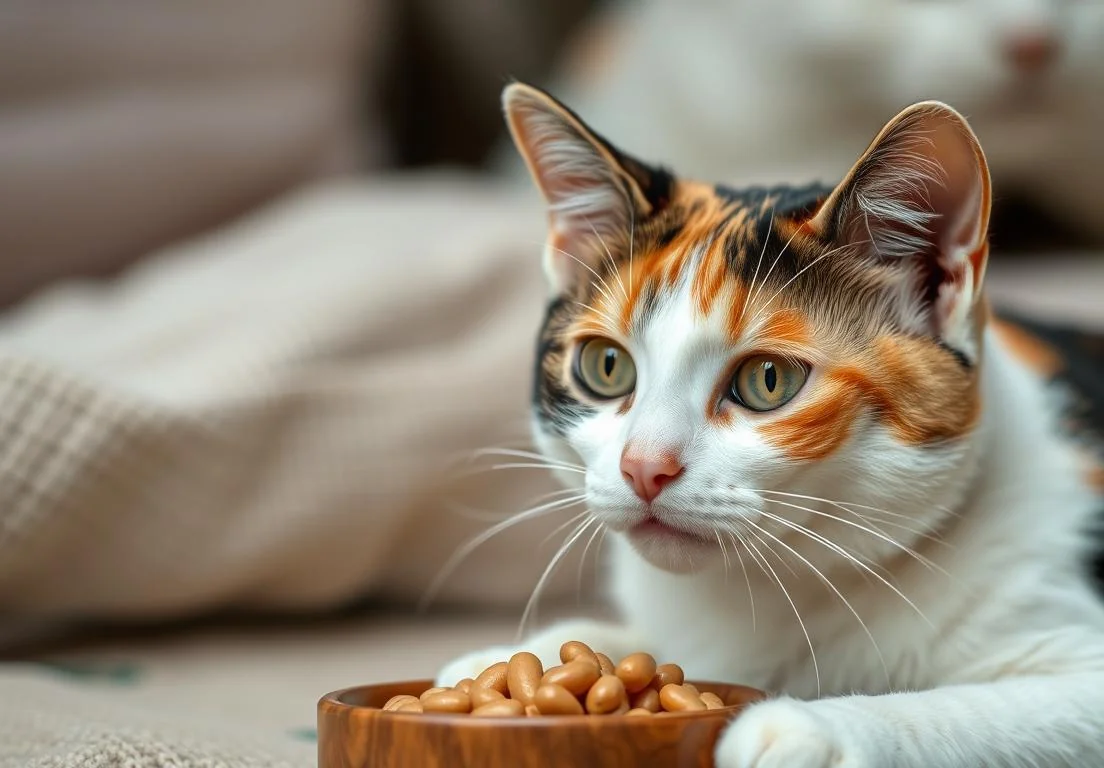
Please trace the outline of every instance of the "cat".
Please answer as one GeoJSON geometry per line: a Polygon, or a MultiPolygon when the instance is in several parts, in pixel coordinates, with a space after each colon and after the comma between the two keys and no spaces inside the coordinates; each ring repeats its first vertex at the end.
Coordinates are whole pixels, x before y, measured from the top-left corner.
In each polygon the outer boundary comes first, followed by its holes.
{"type": "MultiPolygon", "coordinates": [[[[985,154],[964,117],[943,102],[917,102],[890,119],[836,186],[729,188],[686,179],[620,151],[544,91],[515,82],[502,95],[510,132],[547,204],[549,230],[543,263],[549,287],[546,319],[539,335],[533,411],[535,441],[564,483],[584,487],[591,523],[611,532],[610,586],[619,621],[570,620],[544,628],[520,645],[553,665],[561,642],[577,638],[614,656],[640,650],[683,663],[689,677],[751,684],[772,694],[730,723],[715,747],[718,768],[843,768],[1104,765],[1104,608],[1093,573],[1093,529],[1102,503],[1100,456],[1086,431],[1069,429],[1075,399],[1058,384],[1064,364],[1056,346],[1079,347],[1060,334],[1026,328],[996,316],[984,294],[991,189],[985,154]]],[[[440,669],[438,685],[452,685],[519,649],[502,645],[466,655],[440,669]]],[[[1099,368],[1081,370],[1080,380],[1100,387],[1099,368]]]]}
{"type": "Polygon", "coordinates": [[[841,177],[866,140],[868,128],[914,100],[937,99],[953,104],[967,116],[986,148],[998,197],[1024,199],[1077,235],[1104,244],[1104,134],[1104,3],[1097,0],[799,0],[780,6],[772,0],[641,0],[617,4],[589,24],[568,54],[554,84],[592,125],[648,156],[665,156],[685,173],[740,184],[809,181],[841,177]]]}

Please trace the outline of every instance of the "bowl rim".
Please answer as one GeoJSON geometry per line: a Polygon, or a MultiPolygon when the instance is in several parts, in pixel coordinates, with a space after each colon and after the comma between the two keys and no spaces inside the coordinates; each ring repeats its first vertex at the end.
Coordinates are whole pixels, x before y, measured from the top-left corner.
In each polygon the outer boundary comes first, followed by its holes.
{"type": "MultiPolygon", "coordinates": [[[[449,713],[422,713],[386,711],[378,708],[343,701],[342,697],[352,692],[375,687],[419,686],[427,681],[416,679],[355,685],[332,691],[318,699],[317,708],[321,715],[345,713],[358,717],[384,717],[410,722],[420,722],[430,725],[446,724],[459,727],[484,727],[490,723],[515,727],[560,727],[585,724],[589,727],[598,722],[622,724],[631,727],[657,722],[655,717],[614,717],[590,715],[553,715],[538,717],[517,716],[494,718],[475,718],[465,715],[449,713]]],[[[723,716],[733,717],[749,706],[767,698],[765,691],[744,685],[697,679],[685,681],[707,691],[711,686],[740,689],[747,692],[748,697],[744,702],[710,710],[662,713],[659,717],[664,723],[723,716]]]]}

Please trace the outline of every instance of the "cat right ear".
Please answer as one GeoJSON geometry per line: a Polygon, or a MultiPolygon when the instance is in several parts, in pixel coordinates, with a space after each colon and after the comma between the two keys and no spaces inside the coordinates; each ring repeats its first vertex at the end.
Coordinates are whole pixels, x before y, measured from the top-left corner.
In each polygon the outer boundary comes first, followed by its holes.
{"type": "Polygon", "coordinates": [[[549,209],[549,237],[544,268],[555,293],[563,293],[582,282],[589,282],[602,272],[609,259],[628,258],[634,226],[664,207],[668,202],[672,180],[668,172],[652,168],[618,151],[583,123],[574,113],[544,92],[525,84],[513,83],[503,91],[503,107],[512,137],[549,209]]]}

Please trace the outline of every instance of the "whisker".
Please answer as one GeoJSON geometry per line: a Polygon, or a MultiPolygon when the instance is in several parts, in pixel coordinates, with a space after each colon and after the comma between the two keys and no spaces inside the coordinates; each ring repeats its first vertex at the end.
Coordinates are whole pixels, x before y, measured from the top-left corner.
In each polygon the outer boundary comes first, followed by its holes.
{"type": "Polygon", "coordinates": [[[923,530],[905,524],[890,520],[886,520],[869,516],[841,507],[840,509],[848,514],[852,515],[866,523],[874,530],[876,530],[886,535],[880,526],[890,526],[909,533],[918,538],[923,538],[928,540],[935,544],[948,547],[953,546],[941,538],[923,530]]]}
{"type": "Polygon", "coordinates": [[[714,531],[718,545],[722,554],[724,565],[725,577],[725,581],[727,585],[730,568],[730,563],[729,556],[718,529],[715,529],[714,531]]]}
{"type": "Polygon", "coordinates": [[[594,568],[595,572],[595,590],[600,589],[601,577],[600,560],[605,539],[609,529],[603,524],[600,528],[601,532],[595,550],[594,568]]]}
{"type": "Polygon", "coordinates": [[[560,525],[546,536],[542,540],[538,546],[538,549],[542,548],[552,539],[563,532],[567,528],[584,518],[590,513],[586,509],[584,511],[574,516],[564,523],[560,525]]]}
{"type": "MultiPolygon", "coordinates": [[[[822,536],[771,513],[761,510],[760,511],[764,516],[801,533],[829,548],[862,568],[892,591],[914,610],[928,625],[931,629],[936,630],[935,626],[919,608],[893,584],[875,571],[859,561],[833,542],[822,536]]],[[[786,505],[799,508],[795,505],[786,505]]],[[[785,504],[785,502],[775,502],[785,504]]]]}
{"type": "Polygon", "coordinates": [[[762,312],[796,280],[804,273],[820,261],[825,258],[848,248],[854,247],[863,243],[850,243],[831,249],[815,258],[808,264],[803,267],[794,275],[777,291],[763,304],[759,311],[753,319],[753,323],[757,320],[762,312]]]}
{"type": "Polygon", "coordinates": [[[757,301],[762,289],[766,284],[770,276],[784,254],[794,239],[801,230],[797,228],[775,258],[759,286],[756,290],[754,298],[752,302],[753,304],[757,301]]]}
{"type": "MultiPolygon", "coordinates": [[[[763,546],[768,548],[771,553],[774,554],[779,563],[779,565],[785,568],[789,573],[789,574],[795,578],[801,578],[786,559],[781,557],[763,541],[763,546]]],[[[741,522],[750,523],[750,520],[744,520],[741,522]]]]}
{"type": "MultiPolygon", "coordinates": [[[[450,513],[462,518],[490,524],[512,517],[517,512],[497,512],[487,509],[474,507],[455,500],[445,500],[444,503],[450,513]]],[[[532,499],[527,503],[535,505],[555,497],[548,494],[543,494],[532,499]]],[[[568,489],[577,494],[579,489],[568,489]]],[[[556,495],[564,495],[559,490],[556,495]]]]}
{"type": "Polygon", "coordinates": [[[601,245],[608,259],[611,271],[619,284],[622,294],[626,301],[628,300],[628,294],[617,270],[616,262],[610,250],[602,237],[589,218],[584,216],[589,226],[601,245]]]}
{"type": "Polygon", "coordinates": [[[753,633],[756,631],[757,620],[756,619],[756,612],[752,588],[750,580],[740,549],[737,536],[731,531],[727,531],[729,537],[731,541],[746,582],[752,619],[753,633]]]}
{"type": "Polygon", "coordinates": [[[502,532],[517,524],[579,504],[585,500],[585,494],[581,496],[555,500],[521,512],[493,526],[476,536],[457,549],[444,564],[427,589],[417,606],[419,613],[427,610],[445,582],[457,567],[480,546],[502,532]]]}
{"type": "MultiPolygon", "coordinates": [[[[826,503],[836,506],[852,507],[876,512],[893,517],[913,521],[912,517],[884,509],[868,505],[829,499],[821,497],[771,490],[742,489],[755,493],[772,493],[778,495],[826,503]]],[[[961,516],[957,511],[942,506],[933,506],[932,508],[942,513],[956,517],[961,516]]]]}
{"type": "Polygon", "coordinates": [[[758,276],[767,245],[769,241],[769,233],[773,228],[775,216],[775,209],[772,204],[771,211],[771,218],[768,227],[768,237],[764,237],[762,247],[757,262],[756,268],[745,295],[745,300],[739,316],[741,319],[745,315],[752,292],[755,287],[755,283],[758,276]]]}
{"type": "Polygon", "coordinates": [[[548,564],[534,588],[522,614],[516,636],[515,641],[520,642],[524,636],[525,629],[531,616],[535,614],[536,605],[545,586],[555,571],[557,566],[567,554],[575,543],[587,530],[591,524],[598,522],[596,518],[592,518],[583,522],[564,542],[548,564]]]}
{"type": "Polygon", "coordinates": [[[450,454],[448,460],[448,464],[457,464],[470,463],[485,452],[492,452],[496,450],[515,450],[511,445],[516,445],[517,450],[522,450],[532,446],[532,436],[527,437],[520,437],[512,444],[508,443],[504,445],[485,446],[473,449],[468,448],[456,451],[450,454]]]}
{"type": "Polygon", "coordinates": [[[617,332],[617,323],[612,316],[606,311],[593,306],[593,305],[577,301],[573,301],[574,305],[587,311],[595,313],[609,325],[606,329],[599,328],[599,330],[605,330],[612,335],[617,332]]]}
{"type": "MultiPolygon", "coordinates": [[[[825,503],[835,507],[868,523],[877,531],[885,533],[872,524],[877,521],[883,525],[890,525],[909,532],[918,538],[922,538],[947,548],[953,548],[952,544],[929,532],[900,523],[882,519],[874,520],[851,509],[853,507],[912,522],[914,518],[898,513],[867,505],[845,502],[819,497],[769,490],[755,490],[745,489],[755,493],[775,495],[825,503]]],[[[959,514],[952,510],[942,507],[933,507],[934,509],[957,518],[959,514]]]]}
{"type": "Polygon", "coordinates": [[[555,469],[566,471],[575,472],[581,474],[586,474],[586,470],[581,468],[548,464],[546,463],[527,462],[523,463],[495,464],[489,467],[489,470],[498,470],[516,468],[555,469]]]}
{"type": "Polygon", "coordinates": [[[844,604],[856,619],[873,646],[882,666],[888,688],[893,686],[886,662],[878,644],[870,630],[857,611],[830,579],[826,576],[814,565],[807,559],[780,539],[751,520],[744,521],[783,547],[807,566],[844,604]]]}
{"type": "MultiPolygon", "coordinates": [[[[487,522],[496,522],[514,515],[518,512],[495,512],[485,509],[479,509],[457,501],[445,501],[453,513],[466,518],[487,522]]],[[[568,495],[578,495],[580,499],[585,497],[585,489],[581,487],[560,488],[541,494],[530,499],[526,502],[526,506],[537,505],[545,501],[568,495]]]]}
{"type": "Polygon", "coordinates": [[[543,454],[532,451],[504,448],[485,448],[479,449],[472,453],[475,457],[490,456],[510,456],[510,457],[531,459],[544,461],[545,463],[577,469],[586,469],[583,465],[549,457],[543,454]]]}
{"type": "Polygon", "coordinates": [[[874,574],[872,568],[878,565],[864,557],[859,557],[833,541],[799,524],[764,510],[759,510],[763,516],[810,538],[827,547],[832,551],[844,558],[846,562],[857,570],[868,583],[867,574],[874,574]]]}
{"type": "Polygon", "coordinates": [[[547,471],[560,471],[585,475],[587,470],[578,468],[553,464],[546,464],[542,462],[512,462],[487,465],[480,465],[470,466],[463,470],[457,469],[450,473],[451,479],[462,480],[492,472],[513,469],[535,469],[547,471]]]}
{"type": "MultiPolygon", "coordinates": [[[[756,546],[749,540],[744,541],[749,547],[749,556],[753,549],[761,561],[761,567],[765,566],[769,571],[775,582],[779,586],[792,609],[798,621],[809,648],[817,684],[817,698],[821,696],[821,684],[818,665],[815,654],[815,650],[808,631],[797,607],[781,580],[756,546]]],[[[752,529],[747,529],[749,533],[761,542],[765,548],[770,549],[765,542],[752,529]]],[[[774,553],[776,558],[778,553],[774,553]]]]}
{"type": "MultiPolygon", "coordinates": [[[[630,241],[629,264],[629,272],[628,276],[629,284],[629,291],[631,296],[633,284],[633,269],[634,247],[635,223],[635,205],[631,199],[629,200],[630,218],[630,241]]],[[[629,197],[628,192],[625,197],[629,197]]]]}
{"type": "Polygon", "coordinates": [[[596,538],[605,532],[605,526],[601,524],[595,527],[594,531],[585,544],[578,568],[577,574],[576,585],[577,596],[576,597],[577,604],[581,603],[582,584],[585,562],[591,547],[594,543],[596,538]]]}
{"type": "Polygon", "coordinates": [[[612,290],[602,276],[591,267],[579,258],[561,248],[554,246],[549,246],[555,251],[572,259],[589,271],[596,279],[599,283],[594,283],[595,288],[609,301],[611,305],[616,305],[617,302],[613,299],[612,290]]]}
{"type": "Polygon", "coordinates": [[[921,554],[883,533],[838,516],[808,507],[778,500],[771,500],[772,503],[807,512],[811,514],[827,518],[869,534],[885,542],[913,558],[930,570],[937,571],[949,578],[953,578],[947,571],[940,566],[921,554]]]}

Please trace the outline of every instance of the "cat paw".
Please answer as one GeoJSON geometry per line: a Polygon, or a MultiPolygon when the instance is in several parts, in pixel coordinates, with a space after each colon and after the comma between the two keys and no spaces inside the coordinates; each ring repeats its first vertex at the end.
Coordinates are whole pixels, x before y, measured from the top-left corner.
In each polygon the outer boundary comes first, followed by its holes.
{"type": "Polygon", "coordinates": [[[847,744],[846,727],[817,711],[815,704],[787,699],[782,699],[752,707],[739,717],[723,735],[718,745],[716,759],[717,768],[867,768],[867,764],[861,760],[847,744]]]}
{"type": "Polygon", "coordinates": [[[438,673],[435,680],[435,686],[451,687],[463,679],[476,677],[488,667],[500,661],[508,661],[517,649],[507,646],[496,646],[463,655],[447,663],[438,673]]]}

